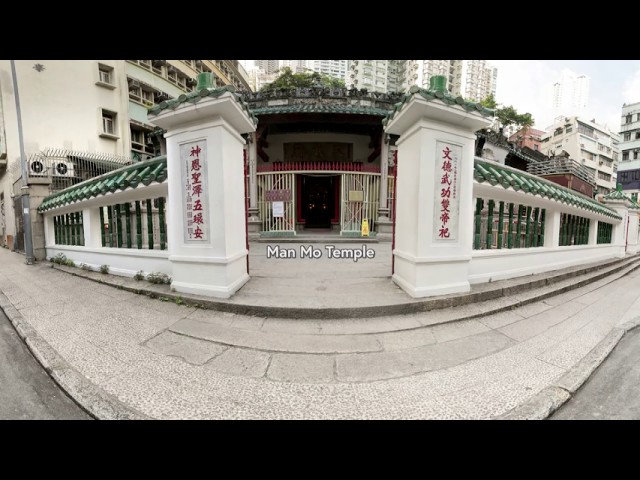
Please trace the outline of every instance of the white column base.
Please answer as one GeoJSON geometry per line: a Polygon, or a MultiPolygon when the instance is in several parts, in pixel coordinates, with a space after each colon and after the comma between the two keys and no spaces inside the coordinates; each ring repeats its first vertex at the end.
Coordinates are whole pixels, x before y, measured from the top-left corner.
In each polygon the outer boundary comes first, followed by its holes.
{"type": "Polygon", "coordinates": [[[417,258],[411,260],[403,257],[394,252],[395,258],[395,272],[391,279],[413,298],[418,298],[455,293],[465,293],[471,290],[470,284],[468,280],[469,268],[469,257],[458,259],[453,258],[432,260],[417,258]]]}
{"type": "Polygon", "coordinates": [[[248,252],[244,252],[228,258],[198,257],[193,258],[172,256],[168,259],[172,262],[173,278],[171,286],[176,292],[223,298],[229,298],[243,286],[249,279],[246,266],[246,260],[248,252]]]}

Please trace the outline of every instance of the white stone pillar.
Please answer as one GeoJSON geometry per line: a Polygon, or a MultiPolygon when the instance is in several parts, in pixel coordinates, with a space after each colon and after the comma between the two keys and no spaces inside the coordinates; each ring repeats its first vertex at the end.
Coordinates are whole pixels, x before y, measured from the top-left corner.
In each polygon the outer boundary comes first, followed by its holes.
{"type": "Polygon", "coordinates": [[[55,231],[54,216],[49,214],[43,214],[44,227],[45,243],[45,247],[49,247],[55,245],[55,231]]]}
{"type": "Polygon", "coordinates": [[[475,131],[490,125],[493,118],[483,115],[486,111],[461,101],[444,102],[446,87],[441,84],[443,77],[432,77],[432,91],[426,91],[414,86],[410,90],[411,95],[387,122],[385,133],[401,135],[397,142],[399,162],[397,176],[396,218],[393,280],[413,298],[470,291],[468,276],[472,250],[473,220],[473,182],[475,131]]]}
{"type": "Polygon", "coordinates": [[[629,201],[617,199],[605,199],[604,204],[608,207],[615,211],[622,217],[621,221],[612,219],[604,221],[607,223],[611,223],[613,226],[611,245],[619,247],[618,257],[622,257],[625,255],[626,241],[629,213],[628,209],[629,201]]]}
{"type": "Polygon", "coordinates": [[[228,298],[248,281],[247,262],[243,149],[244,141],[241,134],[255,131],[254,121],[231,87],[213,89],[210,75],[200,73],[198,88],[196,92],[150,110],[149,115],[152,122],[166,130],[168,181],[168,229],[169,259],[172,264],[172,286],[176,291],[224,298],[228,298]],[[197,194],[196,185],[202,185],[202,194],[197,194]]]}
{"type": "Polygon", "coordinates": [[[85,247],[100,248],[102,247],[100,216],[100,209],[103,207],[93,207],[91,208],[86,208],[82,210],[83,218],[83,228],[85,247]]]}
{"type": "Polygon", "coordinates": [[[591,219],[589,227],[589,232],[588,245],[597,245],[598,220],[591,219]]]}
{"type": "Polygon", "coordinates": [[[639,211],[635,209],[629,209],[629,224],[627,237],[628,241],[627,246],[627,253],[631,253],[634,254],[638,252],[639,248],[638,242],[639,224],[639,211]]]}
{"type": "Polygon", "coordinates": [[[555,248],[559,246],[559,236],[560,228],[561,212],[557,210],[553,210],[548,208],[547,207],[545,215],[544,247],[555,248]]]}

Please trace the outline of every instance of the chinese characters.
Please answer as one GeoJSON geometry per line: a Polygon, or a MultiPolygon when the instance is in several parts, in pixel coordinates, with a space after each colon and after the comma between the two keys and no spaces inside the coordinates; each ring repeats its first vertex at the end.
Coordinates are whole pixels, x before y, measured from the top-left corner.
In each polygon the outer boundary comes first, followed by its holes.
{"type": "Polygon", "coordinates": [[[208,241],[208,205],[206,201],[206,190],[205,186],[206,180],[205,164],[206,158],[206,143],[203,139],[202,141],[181,145],[181,152],[184,184],[183,188],[185,203],[185,221],[186,225],[185,240],[208,241]]]}
{"type": "Polygon", "coordinates": [[[434,224],[435,232],[435,237],[439,240],[455,240],[457,228],[458,205],[457,198],[457,173],[459,157],[459,147],[441,142],[437,142],[438,159],[436,163],[436,204],[434,224]]]}

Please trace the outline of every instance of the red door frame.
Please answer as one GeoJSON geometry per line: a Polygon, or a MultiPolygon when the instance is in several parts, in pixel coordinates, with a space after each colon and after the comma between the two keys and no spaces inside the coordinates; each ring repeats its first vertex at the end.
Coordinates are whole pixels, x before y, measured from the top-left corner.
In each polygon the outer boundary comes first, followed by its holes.
{"type": "Polygon", "coordinates": [[[398,153],[396,149],[394,152],[394,162],[393,173],[394,171],[393,205],[391,215],[392,213],[392,275],[394,274],[395,262],[395,257],[393,253],[395,246],[396,220],[397,194],[397,188],[398,178],[397,174],[398,170],[398,153]]]}
{"type": "MultiPolygon", "coordinates": [[[[247,177],[249,173],[248,158],[248,153],[247,149],[243,149],[244,176],[243,181],[244,186],[245,208],[245,232],[246,248],[248,252],[250,248],[249,244],[248,227],[248,213],[249,205],[248,184],[247,177]]],[[[249,253],[247,253],[246,264],[247,274],[249,274],[249,253]]]]}

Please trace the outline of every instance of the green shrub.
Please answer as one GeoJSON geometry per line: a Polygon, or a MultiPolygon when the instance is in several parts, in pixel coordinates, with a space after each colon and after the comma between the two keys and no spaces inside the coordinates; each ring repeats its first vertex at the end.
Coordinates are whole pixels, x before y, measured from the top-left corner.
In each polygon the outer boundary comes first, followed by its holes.
{"type": "Polygon", "coordinates": [[[66,262],[65,260],[64,265],[71,267],[75,267],[76,266],[74,261],[70,259],[66,259],[66,262]]]}
{"type": "Polygon", "coordinates": [[[105,264],[100,266],[100,272],[104,274],[108,274],[109,272],[109,265],[105,264]]]}
{"type": "Polygon", "coordinates": [[[144,271],[140,270],[135,274],[133,278],[138,281],[146,279],[145,278],[144,271]]]}
{"type": "Polygon", "coordinates": [[[146,278],[150,283],[155,284],[169,284],[171,283],[171,279],[167,274],[163,273],[155,272],[151,272],[153,273],[148,274],[146,278]]]}
{"type": "Polygon", "coordinates": [[[92,271],[92,268],[88,265],[84,263],[82,263],[78,266],[83,270],[88,271],[92,271]]]}
{"type": "Polygon", "coordinates": [[[50,260],[54,263],[62,265],[66,264],[67,260],[66,256],[62,253],[59,253],[54,257],[50,260]]]}

